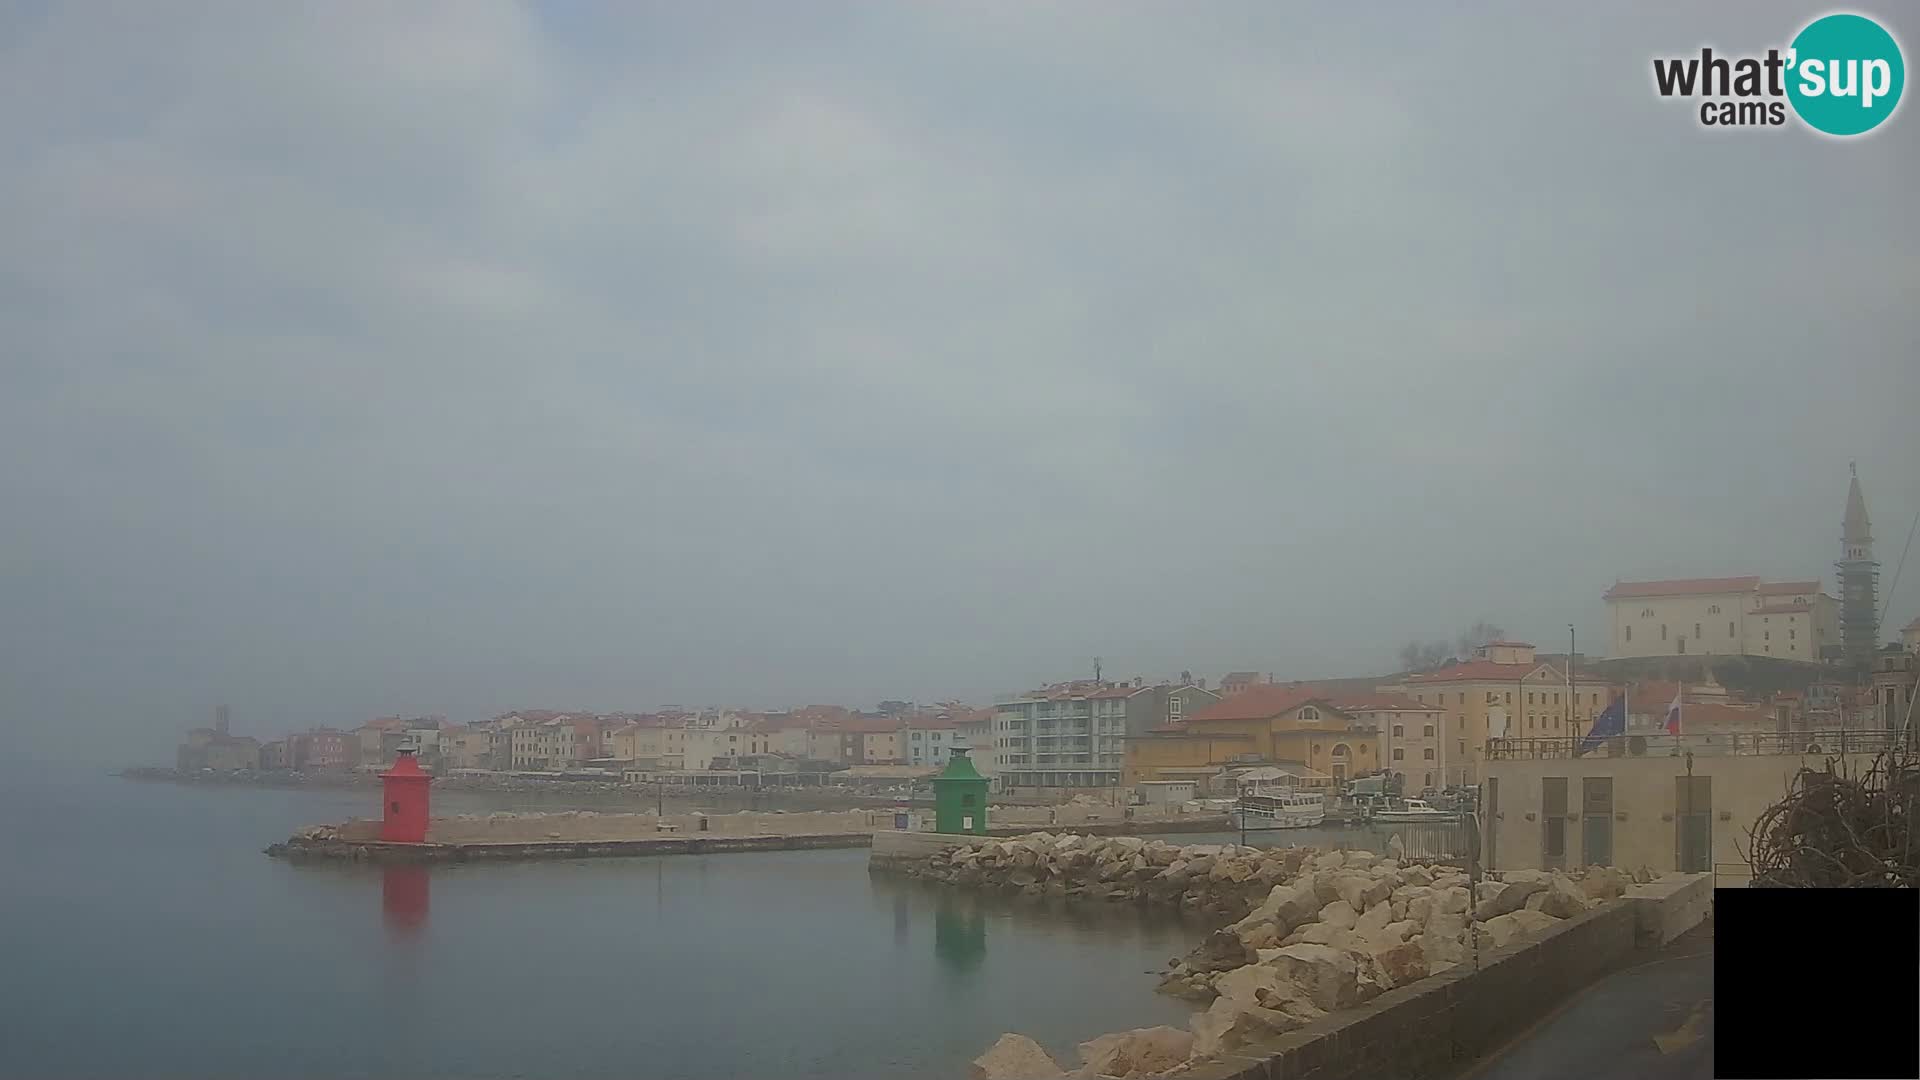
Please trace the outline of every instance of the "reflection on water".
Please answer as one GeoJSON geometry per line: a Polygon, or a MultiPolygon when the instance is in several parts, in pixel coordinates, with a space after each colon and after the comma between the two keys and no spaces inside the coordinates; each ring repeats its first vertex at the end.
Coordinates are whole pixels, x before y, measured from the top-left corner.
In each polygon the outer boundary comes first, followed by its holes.
{"type": "Polygon", "coordinates": [[[1048,934],[1109,943],[1115,947],[1152,947],[1155,942],[1181,943],[1201,935],[1207,928],[1204,920],[1178,910],[1125,903],[1110,904],[955,888],[950,885],[876,873],[869,878],[876,901],[891,909],[895,950],[909,949],[908,927],[931,916],[934,929],[933,955],[944,972],[963,975],[980,967],[986,959],[990,925],[1011,931],[1016,926],[1025,934],[1048,934]]]}
{"type": "Polygon", "coordinates": [[[985,912],[974,904],[966,904],[954,897],[947,897],[941,902],[935,916],[935,957],[951,973],[964,974],[976,967],[985,959],[987,924],[985,912]]]}
{"type": "Polygon", "coordinates": [[[396,936],[409,937],[418,933],[426,924],[430,907],[430,869],[420,865],[396,865],[383,867],[382,910],[386,926],[396,936]]]}
{"type": "Polygon", "coordinates": [[[865,849],[419,866],[287,862],[260,851],[303,825],[366,813],[365,791],[212,789],[63,776],[0,782],[0,818],[36,821],[36,828],[0,831],[0,957],[0,1074],[64,1080],[111,1076],[237,1080],[290,1075],[485,1080],[564,1076],[586,1080],[704,1080],[725,1075],[827,1080],[965,1077],[969,1061],[1007,1030],[1028,1033],[1065,1061],[1080,1042],[1111,1030],[1189,1022],[1192,1004],[1154,993],[1154,970],[1198,941],[1199,931],[1130,905],[1082,904],[1077,911],[868,874],[865,849]],[[351,1038],[289,1036],[288,1017],[297,1014],[302,1032],[352,1032],[351,1038]],[[122,1018],[110,1040],[98,1037],[102,1014],[122,1018]],[[205,1017],[221,1017],[220,1038],[206,1039],[205,1017]]]}

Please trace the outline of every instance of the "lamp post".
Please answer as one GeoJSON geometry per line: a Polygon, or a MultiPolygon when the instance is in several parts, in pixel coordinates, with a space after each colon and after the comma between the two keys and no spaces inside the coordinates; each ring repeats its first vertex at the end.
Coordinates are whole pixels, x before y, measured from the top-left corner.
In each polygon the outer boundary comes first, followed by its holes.
{"type": "Polygon", "coordinates": [[[1569,651],[1567,663],[1567,692],[1566,729],[1570,737],[1577,743],[1579,733],[1576,727],[1577,721],[1573,704],[1576,691],[1576,679],[1575,675],[1577,647],[1574,623],[1569,623],[1569,651]]]}

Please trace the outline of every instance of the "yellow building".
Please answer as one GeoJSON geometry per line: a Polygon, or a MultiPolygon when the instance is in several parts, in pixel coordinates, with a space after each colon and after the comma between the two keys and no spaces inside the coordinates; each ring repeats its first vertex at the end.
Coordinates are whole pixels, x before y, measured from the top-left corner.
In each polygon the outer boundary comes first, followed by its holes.
{"type": "Polygon", "coordinates": [[[1607,681],[1579,674],[1569,690],[1567,673],[1560,666],[1535,660],[1535,646],[1521,642],[1495,642],[1477,649],[1474,658],[1380,687],[1381,691],[1401,694],[1444,711],[1437,757],[1445,786],[1480,782],[1488,737],[1530,738],[1575,737],[1583,734],[1607,704],[1611,690],[1607,681]]]}
{"type": "Polygon", "coordinates": [[[687,733],[684,728],[667,728],[628,723],[606,735],[606,755],[614,760],[633,762],[652,761],[655,771],[678,771],[684,767],[687,733]]]}
{"type": "Polygon", "coordinates": [[[1381,731],[1338,705],[1334,696],[1296,685],[1254,684],[1187,717],[1183,723],[1127,738],[1125,777],[1128,784],[1159,780],[1179,780],[1208,776],[1230,765],[1296,763],[1340,781],[1381,771],[1381,731]]]}

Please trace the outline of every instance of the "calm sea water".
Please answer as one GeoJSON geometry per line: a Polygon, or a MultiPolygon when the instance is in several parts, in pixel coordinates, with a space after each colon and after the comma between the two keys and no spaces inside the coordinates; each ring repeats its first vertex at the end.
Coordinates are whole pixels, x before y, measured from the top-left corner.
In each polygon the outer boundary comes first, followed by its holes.
{"type": "MultiPolygon", "coordinates": [[[[864,849],[419,869],[292,865],[259,852],[300,825],[373,814],[372,792],[192,788],[91,775],[5,776],[0,798],[0,1075],[31,1077],[805,1077],[964,1077],[966,1063],[1007,1029],[1033,1035],[1071,1063],[1074,1043],[1111,1030],[1189,1019],[1189,1006],[1152,993],[1153,971],[1192,945],[1203,928],[1162,916],[1090,905],[1059,913],[868,876],[864,849]]],[[[476,812],[500,806],[470,795],[436,799],[437,813],[476,812]]]]}

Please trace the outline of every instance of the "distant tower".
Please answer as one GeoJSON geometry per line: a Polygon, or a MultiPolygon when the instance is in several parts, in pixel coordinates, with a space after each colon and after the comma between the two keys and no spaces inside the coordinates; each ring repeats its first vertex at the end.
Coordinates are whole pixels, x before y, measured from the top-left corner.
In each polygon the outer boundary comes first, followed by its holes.
{"type": "Polygon", "coordinates": [[[1870,522],[1855,467],[1850,462],[1850,484],[1843,523],[1843,558],[1836,563],[1841,605],[1841,643],[1845,662],[1851,666],[1865,667],[1870,664],[1877,645],[1878,629],[1877,587],[1879,564],[1874,560],[1870,522]]]}
{"type": "Polygon", "coordinates": [[[218,734],[225,735],[229,734],[230,710],[226,704],[221,704],[216,707],[215,714],[214,729],[218,734]]]}

